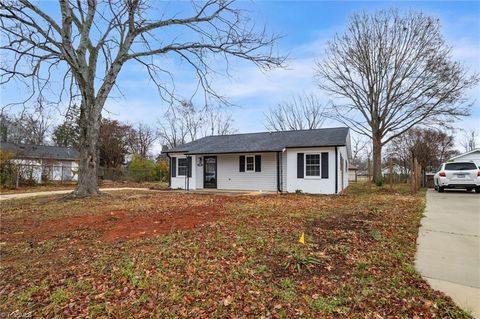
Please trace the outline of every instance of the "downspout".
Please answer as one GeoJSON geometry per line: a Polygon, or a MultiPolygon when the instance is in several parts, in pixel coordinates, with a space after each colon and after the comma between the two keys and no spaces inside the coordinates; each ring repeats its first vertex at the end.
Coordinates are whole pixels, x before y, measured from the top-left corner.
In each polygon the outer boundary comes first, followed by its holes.
{"type": "Polygon", "coordinates": [[[281,178],[280,182],[281,188],[281,192],[286,192],[286,185],[284,185],[284,183],[283,174],[287,174],[283,170],[284,165],[283,162],[285,159],[284,155],[287,149],[284,147],[279,155],[281,155],[281,159],[280,174],[280,178],[281,178]]]}
{"type": "Polygon", "coordinates": [[[280,152],[277,152],[277,192],[281,192],[280,183],[280,161],[279,163],[280,159],[280,152]]]}
{"type": "Polygon", "coordinates": [[[338,149],[336,145],[335,147],[335,194],[339,193],[338,192],[338,149]]]}
{"type": "Polygon", "coordinates": [[[192,170],[193,170],[192,165],[192,161],[191,156],[187,156],[187,166],[186,183],[186,190],[189,190],[189,179],[190,179],[189,175],[192,170]]]}
{"type": "Polygon", "coordinates": [[[166,153],[167,156],[169,160],[169,170],[168,183],[168,187],[171,188],[171,183],[172,167],[171,158],[169,154],[170,153],[166,153]]]}

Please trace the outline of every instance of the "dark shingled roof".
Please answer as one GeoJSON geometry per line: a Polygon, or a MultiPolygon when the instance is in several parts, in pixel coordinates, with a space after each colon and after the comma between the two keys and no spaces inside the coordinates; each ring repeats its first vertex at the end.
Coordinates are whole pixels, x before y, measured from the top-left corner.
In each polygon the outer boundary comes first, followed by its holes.
{"type": "Polygon", "coordinates": [[[349,130],[346,126],[345,127],[329,128],[306,130],[275,132],[268,132],[214,136],[205,137],[168,150],[167,153],[172,153],[176,152],[194,154],[234,153],[262,152],[281,151],[285,148],[308,147],[341,146],[347,145],[347,139],[349,130]]]}
{"type": "Polygon", "coordinates": [[[50,146],[40,145],[22,144],[18,144],[6,142],[0,142],[0,150],[13,153],[15,158],[28,159],[43,159],[66,160],[79,160],[79,152],[75,149],[67,147],[50,146]]]}

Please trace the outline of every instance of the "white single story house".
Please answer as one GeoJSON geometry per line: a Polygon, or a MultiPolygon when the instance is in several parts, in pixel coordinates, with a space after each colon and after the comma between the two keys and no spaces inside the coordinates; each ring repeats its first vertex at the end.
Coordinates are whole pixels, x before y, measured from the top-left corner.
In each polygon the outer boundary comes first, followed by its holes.
{"type": "Polygon", "coordinates": [[[455,162],[470,161],[474,162],[477,166],[478,167],[480,167],[480,148],[477,148],[470,151],[453,157],[448,160],[448,162],[455,162]]]}
{"type": "Polygon", "coordinates": [[[170,161],[170,177],[169,186],[174,189],[185,189],[190,190],[205,189],[245,190],[283,192],[300,192],[316,194],[336,194],[348,187],[348,164],[351,157],[350,134],[348,128],[344,127],[307,130],[240,134],[205,137],[166,151],[170,161]]]}
{"type": "Polygon", "coordinates": [[[0,149],[2,151],[11,154],[13,162],[18,169],[17,171],[23,178],[32,180],[37,183],[41,183],[47,181],[76,181],[78,178],[78,172],[79,152],[75,149],[66,147],[11,143],[9,142],[0,142],[0,149]]]}

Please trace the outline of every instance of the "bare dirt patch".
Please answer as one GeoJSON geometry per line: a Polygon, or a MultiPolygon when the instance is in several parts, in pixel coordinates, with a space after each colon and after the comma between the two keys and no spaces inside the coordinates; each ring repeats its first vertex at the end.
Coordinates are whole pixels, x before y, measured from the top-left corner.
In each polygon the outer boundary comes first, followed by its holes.
{"type": "Polygon", "coordinates": [[[131,211],[115,210],[98,214],[88,214],[72,217],[43,220],[23,219],[6,221],[0,226],[2,241],[35,241],[72,236],[76,231],[89,230],[90,235],[92,231],[98,234],[100,239],[107,242],[113,242],[153,236],[179,230],[191,229],[203,224],[215,221],[224,216],[223,206],[218,203],[210,205],[197,205],[161,211],[147,212],[149,213],[131,211]]]}

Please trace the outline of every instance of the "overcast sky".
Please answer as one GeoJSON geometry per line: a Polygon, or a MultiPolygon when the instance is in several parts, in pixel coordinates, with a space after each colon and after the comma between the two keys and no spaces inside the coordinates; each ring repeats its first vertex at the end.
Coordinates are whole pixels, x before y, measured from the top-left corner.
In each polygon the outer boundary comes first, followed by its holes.
{"type": "MultiPolygon", "coordinates": [[[[402,10],[417,10],[439,18],[448,44],[452,47],[454,58],[469,66],[472,71],[480,72],[480,1],[464,2],[459,1],[449,2],[442,1],[434,2],[332,2],[310,1],[265,1],[255,2],[245,1],[238,4],[249,10],[257,25],[266,25],[269,31],[284,35],[278,44],[279,53],[288,55],[287,68],[263,73],[254,66],[233,60],[230,69],[231,77],[216,77],[214,86],[220,94],[228,97],[235,106],[230,108],[235,120],[235,125],[239,132],[264,131],[264,114],[269,107],[295,94],[299,94],[303,92],[314,93],[324,98],[322,92],[317,89],[313,77],[314,60],[321,59],[326,42],[337,32],[342,32],[347,23],[349,17],[353,12],[395,8],[402,10]]],[[[124,95],[116,93],[113,99],[108,100],[104,116],[134,123],[143,122],[154,124],[163,114],[167,106],[159,97],[156,89],[146,75],[144,70],[136,64],[127,64],[120,75],[118,84],[124,95]]],[[[187,68],[176,60],[167,59],[158,61],[167,66],[175,77],[175,87],[178,94],[188,96],[195,87],[194,74],[187,68]]],[[[456,127],[466,129],[473,128],[480,129],[480,90],[478,86],[471,94],[472,100],[477,100],[472,110],[472,116],[456,123],[456,127]]],[[[2,105],[20,96],[23,92],[10,85],[1,87],[2,105]]],[[[181,13],[187,2],[162,3],[156,2],[159,7],[166,6],[169,10],[181,13]]],[[[325,126],[339,126],[338,122],[326,121],[325,126]]],[[[42,6],[56,6],[57,2],[44,2],[42,6]]],[[[59,119],[62,114],[58,112],[53,115],[59,119]]]]}

